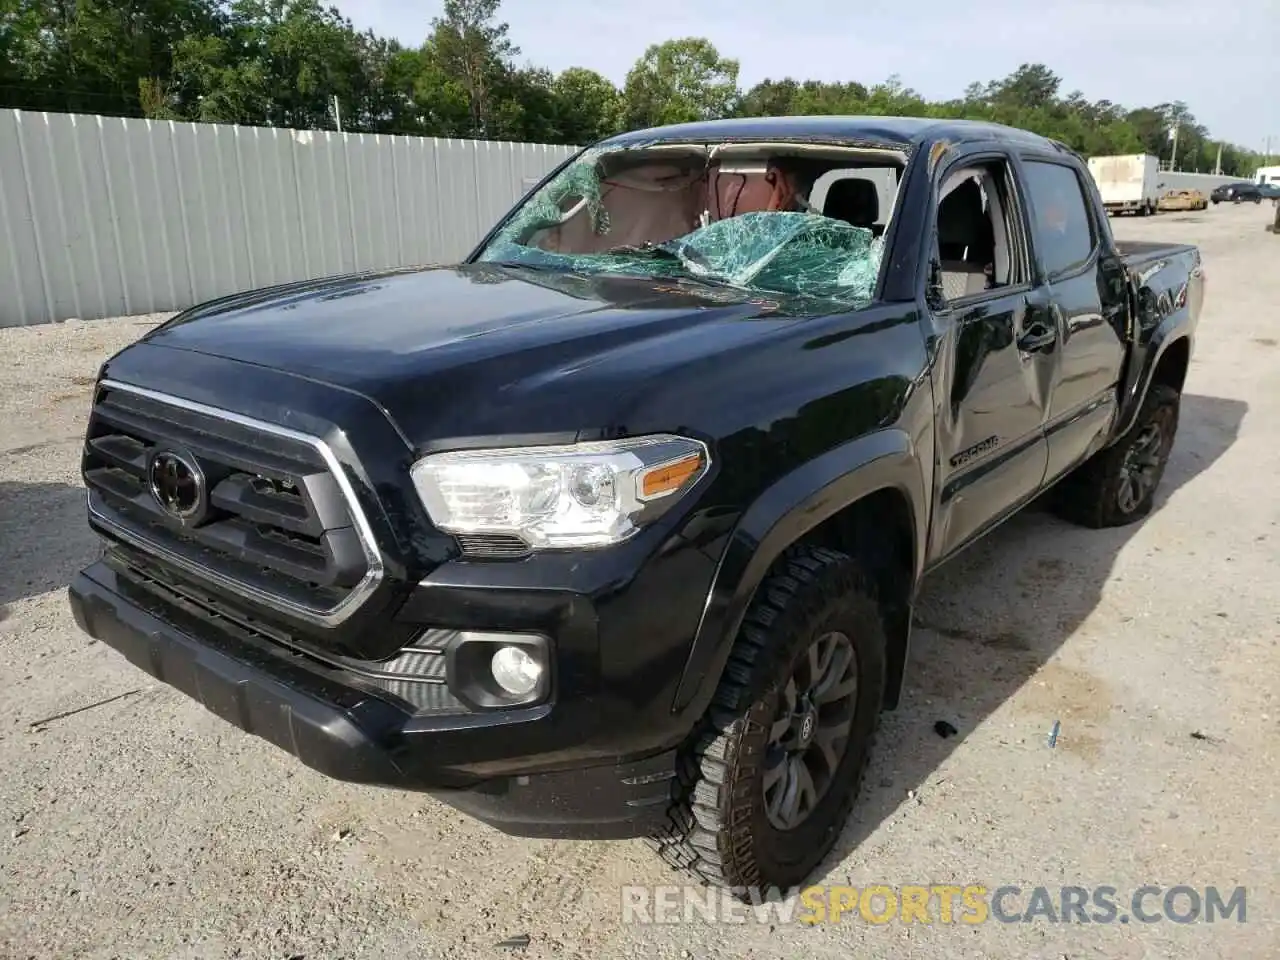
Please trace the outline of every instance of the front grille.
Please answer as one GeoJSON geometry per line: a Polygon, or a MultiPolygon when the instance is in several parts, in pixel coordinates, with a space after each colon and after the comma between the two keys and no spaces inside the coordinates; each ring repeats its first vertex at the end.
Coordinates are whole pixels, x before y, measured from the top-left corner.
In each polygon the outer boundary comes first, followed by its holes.
{"type": "Polygon", "coordinates": [[[298,432],[127,385],[104,381],[92,410],[83,459],[83,477],[88,488],[91,517],[102,531],[201,580],[319,625],[330,626],[346,618],[374,588],[381,576],[381,564],[366,522],[339,464],[323,441],[298,432]],[[204,475],[198,512],[185,519],[165,509],[153,491],[149,469],[159,454],[177,455],[204,475]]]}

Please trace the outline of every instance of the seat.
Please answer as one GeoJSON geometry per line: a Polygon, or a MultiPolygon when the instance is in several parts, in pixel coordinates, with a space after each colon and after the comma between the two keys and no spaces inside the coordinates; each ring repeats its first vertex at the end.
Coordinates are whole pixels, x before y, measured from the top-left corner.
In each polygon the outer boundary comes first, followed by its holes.
{"type": "Polygon", "coordinates": [[[844,221],[853,226],[871,230],[878,237],[883,231],[883,226],[876,223],[879,217],[879,195],[876,185],[870,180],[858,177],[848,177],[833,181],[828,188],[823,211],[826,216],[844,221]]]}
{"type": "Polygon", "coordinates": [[[994,266],[995,244],[994,231],[983,200],[982,192],[976,180],[968,179],[951,191],[939,205],[937,225],[939,255],[944,293],[948,302],[988,290],[994,266]]]}

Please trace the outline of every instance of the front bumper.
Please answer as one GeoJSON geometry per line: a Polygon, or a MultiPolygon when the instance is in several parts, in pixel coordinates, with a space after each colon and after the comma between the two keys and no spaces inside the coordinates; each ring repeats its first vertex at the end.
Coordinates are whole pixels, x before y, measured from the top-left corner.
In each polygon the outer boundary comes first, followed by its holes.
{"type": "Polygon", "coordinates": [[[309,767],[336,779],[426,792],[513,836],[616,838],[647,835],[665,820],[675,764],[674,751],[564,769],[513,773],[509,762],[501,776],[485,777],[450,761],[488,740],[489,751],[510,739],[515,726],[544,727],[554,707],[545,706],[515,713],[438,720],[433,729],[396,706],[319,670],[299,653],[268,647],[231,630],[213,629],[195,617],[124,594],[114,569],[99,562],[78,575],[69,588],[70,607],[80,628],[125,655],[134,665],[191,697],[228,722],[287,751],[309,767]]]}

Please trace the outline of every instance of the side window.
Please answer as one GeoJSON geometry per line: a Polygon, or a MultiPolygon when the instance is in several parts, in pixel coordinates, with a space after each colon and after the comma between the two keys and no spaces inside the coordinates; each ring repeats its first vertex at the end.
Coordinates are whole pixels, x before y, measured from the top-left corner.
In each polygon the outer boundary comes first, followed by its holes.
{"type": "Polygon", "coordinates": [[[942,292],[947,302],[961,300],[1022,282],[1025,276],[1015,224],[1016,202],[1009,188],[1008,166],[1002,161],[985,161],[948,172],[939,189],[936,213],[936,237],[935,256],[941,269],[942,292]]]}
{"type": "Polygon", "coordinates": [[[1027,161],[1023,164],[1033,211],[1033,231],[1038,253],[1047,273],[1051,278],[1076,268],[1089,258],[1095,245],[1095,234],[1080,181],[1072,167],[1049,162],[1027,161]]]}

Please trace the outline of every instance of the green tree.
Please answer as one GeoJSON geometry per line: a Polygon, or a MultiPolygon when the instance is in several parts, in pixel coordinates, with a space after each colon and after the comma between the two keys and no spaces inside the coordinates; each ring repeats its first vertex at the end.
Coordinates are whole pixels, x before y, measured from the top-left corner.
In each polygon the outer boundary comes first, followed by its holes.
{"type": "Polygon", "coordinates": [[[1048,67],[1042,64],[1024,64],[1003,80],[988,84],[985,97],[996,105],[1017,109],[1033,110],[1047,108],[1055,102],[1061,81],[1048,67]]]}
{"type": "Polygon", "coordinates": [[[414,96],[414,87],[422,66],[421,50],[406,50],[396,41],[378,37],[370,31],[357,36],[360,73],[356,98],[347,110],[352,129],[380,133],[419,134],[426,132],[414,96]]]}
{"type": "Polygon", "coordinates": [[[0,104],[25,108],[138,115],[142,108],[139,82],[148,78],[164,90],[173,67],[173,49],[183,37],[217,30],[222,13],[212,0],[0,0],[0,104]]]}
{"type": "Polygon", "coordinates": [[[755,85],[740,98],[736,111],[738,115],[747,117],[796,115],[807,112],[800,108],[798,104],[800,84],[790,77],[777,81],[766,79],[755,85]]]}
{"type": "Polygon", "coordinates": [[[707,39],[685,38],[654,45],[633,65],[622,92],[598,73],[575,67],[556,76],[534,64],[514,65],[518,51],[499,16],[500,0],[448,0],[421,47],[409,48],[368,31],[360,33],[324,0],[0,0],[0,106],[309,128],[333,126],[332,98],[340,103],[344,129],[385,133],[590,143],[624,129],[725,116],[874,114],[972,118],[1008,124],[1049,136],[1086,155],[1146,152],[1185,170],[1210,171],[1220,155],[1223,173],[1248,176],[1262,160],[1257,153],[1215,139],[1181,100],[1127,108],[1109,100],[1089,101],[1080,91],[1061,93],[1061,80],[1046,64],[1026,63],[1002,79],[971,83],[959,98],[930,102],[895,77],[869,87],[857,81],[821,82],[796,78],[763,81],[740,94],[737,61],[724,58],[707,39]],[[1176,159],[1168,131],[1178,128],[1176,159]]]}
{"type": "Polygon", "coordinates": [[[867,112],[871,93],[865,85],[856,82],[834,83],[823,83],[815,81],[805,81],[798,90],[792,105],[793,112],[806,115],[859,115],[867,112]]]}
{"type": "Polygon", "coordinates": [[[174,56],[175,78],[191,105],[186,112],[187,118],[209,122],[232,122],[252,124],[268,124],[272,115],[269,75],[261,59],[237,56],[236,41],[230,36],[205,35],[186,38],[179,43],[174,56]]]}
{"type": "Polygon", "coordinates": [[[7,106],[40,108],[44,107],[39,84],[47,73],[51,52],[51,31],[47,5],[29,0],[0,0],[0,102],[7,106]]]}
{"type": "Polygon", "coordinates": [[[897,75],[893,75],[885,82],[874,86],[869,90],[866,98],[865,113],[882,116],[927,116],[928,105],[921,95],[912,89],[904,86],[897,75]]]}
{"type": "Polygon", "coordinates": [[[739,95],[737,85],[739,61],[721,57],[710,41],[702,38],[684,38],[650,46],[628,74],[624,90],[628,125],[634,128],[656,125],[726,117],[732,114],[739,95]]]}
{"type": "Polygon", "coordinates": [[[508,24],[495,20],[501,0],[445,0],[443,16],[432,20],[433,32],[427,43],[435,63],[444,74],[461,85],[467,96],[471,136],[486,137],[493,118],[495,89],[509,81],[510,60],[521,51],[508,39],[508,24]]]}
{"type": "Polygon", "coordinates": [[[586,145],[620,131],[624,124],[624,109],[622,95],[610,81],[592,70],[576,67],[567,69],[555,78],[552,88],[556,101],[555,106],[560,136],[566,142],[578,145],[586,145]]]}
{"type": "Polygon", "coordinates": [[[489,135],[495,139],[537,142],[553,142],[564,138],[559,122],[559,102],[554,89],[554,79],[550,71],[541,68],[527,67],[522,69],[510,70],[498,75],[498,82],[494,90],[493,123],[489,135]]]}
{"type": "Polygon", "coordinates": [[[200,119],[306,128],[332,127],[332,98],[349,107],[356,105],[362,92],[360,43],[351,25],[335,8],[324,8],[315,0],[236,0],[231,5],[225,29],[216,34],[188,37],[176,45],[174,75],[185,102],[194,102],[193,114],[200,119]]]}
{"type": "Polygon", "coordinates": [[[421,122],[421,132],[431,136],[469,137],[475,135],[471,98],[465,83],[445,70],[432,46],[428,44],[422,48],[418,71],[413,84],[413,101],[421,122]]]}
{"type": "Polygon", "coordinates": [[[827,83],[816,81],[799,82],[789,77],[780,81],[765,80],[749,90],[741,99],[738,106],[738,114],[744,116],[816,115],[851,115],[865,112],[870,92],[863,84],[855,82],[839,83],[827,83]]]}

